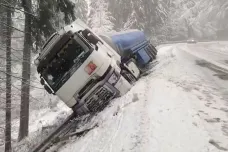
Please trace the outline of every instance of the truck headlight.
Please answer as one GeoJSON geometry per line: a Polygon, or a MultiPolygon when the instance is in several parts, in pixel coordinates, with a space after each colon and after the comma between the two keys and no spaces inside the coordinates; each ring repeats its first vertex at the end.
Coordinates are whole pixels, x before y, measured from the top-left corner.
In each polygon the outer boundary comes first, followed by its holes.
{"type": "Polygon", "coordinates": [[[115,71],[114,71],[110,78],[109,78],[108,82],[113,85],[116,83],[117,83],[117,82],[119,78],[115,71]]]}

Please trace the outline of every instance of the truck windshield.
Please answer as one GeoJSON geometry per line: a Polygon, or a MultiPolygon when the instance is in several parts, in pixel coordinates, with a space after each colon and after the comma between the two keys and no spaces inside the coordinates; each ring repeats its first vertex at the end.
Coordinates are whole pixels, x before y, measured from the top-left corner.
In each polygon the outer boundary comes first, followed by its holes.
{"type": "Polygon", "coordinates": [[[55,55],[54,57],[43,70],[41,74],[41,75],[52,89],[55,93],[73,74],[82,64],[88,57],[91,53],[90,49],[84,43],[79,37],[75,35],[74,38],[70,39],[69,40],[55,55]]]}

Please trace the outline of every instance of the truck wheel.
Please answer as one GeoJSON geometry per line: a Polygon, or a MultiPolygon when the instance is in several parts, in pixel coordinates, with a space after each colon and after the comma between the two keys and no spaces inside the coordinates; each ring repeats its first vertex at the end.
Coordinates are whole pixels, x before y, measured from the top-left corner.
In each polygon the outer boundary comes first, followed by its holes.
{"type": "Polygon", "coordinates": [[[151,59],[150,62],[152,62],[155,58],[156,60],[156,55],[155,54],[151,49],[148,53],[151,59]]]}
{"type": "Polygon", "coordinates": [[[151,51],[153,54],[156,59],[157,52],[157,49],[151,44],[149,45],[151,50],[151,51]]]}
{"type": "Polygon", "coordinates": [[[156,53],[153,49],[151,52],[151,53],[153,57],[153,59],[156,59],[156,53]]]}
{"type": "Polygon", "coordinates": [[[157,51],[158,52],[156,48],[152,45],[151,46],[151,47],[153,51],[155,54],[156,55],[157,55],[157,51]]]}

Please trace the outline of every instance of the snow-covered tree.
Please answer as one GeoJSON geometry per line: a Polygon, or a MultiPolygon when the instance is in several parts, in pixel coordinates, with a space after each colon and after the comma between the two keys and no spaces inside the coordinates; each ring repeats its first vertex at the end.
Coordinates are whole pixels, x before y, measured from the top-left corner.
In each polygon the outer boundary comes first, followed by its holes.
{"type": "Polygon", "coordinates": [[[184,36],[186,38],[191,37],[195,37],[199,39],[216,39],[218,30],[226,29],[228,24],[227,25],[228,15],[228,2],[225,0],[213,1],[215,0],[172,0],[171,3],[169,11],[169,19],[166,25],[170,27],[170,35],[172,38],[175,37],[179,37],[179,39],[183,39],[184,36]],[[180,38],[179,35],[183,35],[180,38]]]}
{"type": "Polygon", "coordinates": [[[87,21],[88,6],[86,1],[84,0],[73,0],[72,2],[74,3],[75,7],[74,11],[75,13],[76,18],[79,18],[83,20],[83,21],[87,21]]]}
{"type": "Polygon", "coordinates": [[[112,31],[114,27],[114,22],[113,24],[114,19],[108,9],[108,3],[104,0],[98,0],[91,2],[90,7],[89,18],[88,22],[90,26],[96,33],[107,32],[112,31]]]}
{"type": "Polygon", "coordinates": [[[155,35],[155,33],[159,27],[164,24],[167,18],[168,2],[167,0],[163,1],[159,0],[147,1],[149,0],[136,0],[138,1],[132,0],[114,0],[116,1],[109,0],[109,9],[114,17],[116,18],[115,22],[115,29],[118,30],[123,30],[131,28],[135,28],[139,29],[144,30],[147,35],[150,36],[151,34],[155,35]]]}

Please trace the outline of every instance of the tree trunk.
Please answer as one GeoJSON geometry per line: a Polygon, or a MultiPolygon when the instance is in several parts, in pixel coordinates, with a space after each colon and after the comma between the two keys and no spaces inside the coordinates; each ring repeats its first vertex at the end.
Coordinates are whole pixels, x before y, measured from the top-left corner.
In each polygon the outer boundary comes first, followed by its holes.
{"type": "MultiPolygon", "coordinates": [[[[22,72],[22,76],[21,95],[21,103],[20,120],[19,135],[18,139],[19,141],[26,137],[28,135],[29,121],[29,103],[30,83],[30,68],[31,52],[31,48],[32,44],[31,35],[32,31],[31,26],[32,19],[30,14],[26,13],[25,14],[25,25],[24,32],[25,30],[24,45],[23,55],[22,72]]],[[[22,5],[25,11],[31,13],[31,0],[22,0],[22,5]]]]}
{"type": "MultiPolygon", "coordinates": [[[[8,27],[6,29],[6,49],[6,71],[7,75],[6,76],[6,113],[5,118],[6,116],[5,125],[5,152],[11,152],[11,29],[12,28],[8,27]]],[[[7,25],[11,25],[12,24],[11,17],[11,10],[9,9],[7,9],[7,14],[6,21],[7,25]]],[[[12,1],[8,0],[9,3],[12,3],[10,2],[12,1]]]]}

